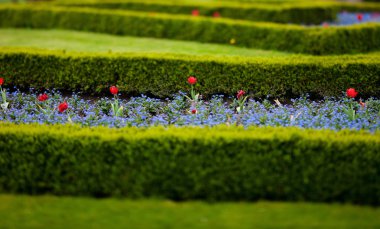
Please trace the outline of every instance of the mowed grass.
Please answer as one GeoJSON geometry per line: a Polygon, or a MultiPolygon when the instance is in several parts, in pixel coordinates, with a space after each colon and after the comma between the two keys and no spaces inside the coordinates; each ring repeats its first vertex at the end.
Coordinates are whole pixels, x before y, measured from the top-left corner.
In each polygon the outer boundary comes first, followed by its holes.
{"type": "Polygon", "coordinates": [[[173,228],[186,229],[219,228],[217,229],[281,228],[380,228],[380,209],[360,206],[329,204],[291,203],[264,202],[250,203],[219,203],[187,202],[179,203],[162,200],[136,200],[114,199],[99,199],[64,197],[42,196],[35,197],[28,196],[0,195],[0,228],[48,228],[52,229],[59,228],[99,228],[168,229],[173,228]]]}
{"type": "Polygon", "coordinates": [[[229,44],[223,45],[209,44],[193,42],[168,40],[162,39],[126,37],[84,32],[57,30],[42,30],[20,29],[0,29],[0,47],[22,47],[37,48],[53,50],[61,50],[81,52],[111,52],[115,53],[126,52],[167,53],[198,55],[228,55],[251,56],[284,56],[289,54],[284,52],[260,50],[235,47],[229,44]]]}

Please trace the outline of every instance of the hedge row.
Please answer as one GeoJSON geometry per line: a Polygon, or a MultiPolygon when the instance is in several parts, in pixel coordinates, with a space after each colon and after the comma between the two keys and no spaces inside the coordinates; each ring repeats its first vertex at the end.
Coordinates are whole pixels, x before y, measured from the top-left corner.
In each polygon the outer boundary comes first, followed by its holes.
{"type": "Polygon", "coordinates": [[[81,7],[87,7],[109,9],[121,9],[169,13],[174,14],[190,14],[195,9],[199,10],[200,15],[207,16],[213,16],[214,12],[219,12],[223,17],[256,21],[267,21],[283,23],[321,24],[323,22],[336,20],[337,13],[344,10],[353,12],[374,11],[380,11],[380,4],[374,3],[359,3],[325,2],[304,2],[268,4],[262,3],[235,3],[227,2],[223,3],[215,2],[180,2],[158,1],[144,0],[146,1],[124,0],[112,0],[114,1],[76,2],[71,2],[58,3],[58,5],[81,7]]]}
{"type": "Polygon", "coordinates": [[[159,127],[146,129],[128,128],[123,129],[95,128],[82,128],[75,126],[48,126],[3,124],[0,127],[0,192],[8,193],[105,196],[123,196],[132,198],[151,197],[160,197],[178,200],[188,200],[195,199],[225,201],[234,200],[256,200],[261,199],[272,200],[334,202],[349,202],[376,205],[380,205],[380,134],[371,134],[363,132],[302,130],[294,128],[254,128],[246,129],[233,127],[195,128],[163,128],[159,127]]]}
{"type": "Polygon", "coordinates": [[[195,75],[198,79],[196,90],[205,95],[221,93],[234,94],[241,89],[249,90],[257,97],[271,96],[276,97],[290,97],[302,95],[306,93],[319,96],[341,96],[343,91],[350,87],[356,88],[363,97],[380,96],[380,55],[364,55],[325,57],[312,57],[296,55],[288,57],[266,58],[222,57],[186,56],[151,54],[85,54],[65,53],[61,51],[12,50],[2,49],[0,53],[0,71],[6,79],[5,87],[13,86],[24,88],[50,88],[76,90],[93,93],[107,90],[111,84],[119,85],[121,92],[135,94],[145,93],[160,97],[170,96],[179,91],[186,91],[190,88],[186,80],[189,75],[195,75]]]}
{"type": "Polygon", "coordinates": [[[25,6],[2,6],[0,10],[0,27],[56,28],[108,33],[112,34],[188,40],[228,44],[232,38],[236,40],[236,45],[240,46],[282,50],[294,52],[317,54],[334,54],[364,52],[380,49],[380,24],[368,24],[346,27],[334,27],[328,28],[285,25],[270,23],[263,23],[225,19],[214,20],[209,18],[161,14],[156,14],[128,11],[106,10],[83,8],[48,7],[44,6],[37,7],[25,6]]]}
{"type": "Polygon", "coordinates": [[[220,13],[223,17],[256,21],[267,21],[283,23],[292,23],[319,24],[325,21],[331,21],[335,19],[339,9],[335,7],[331,7],[331,4],[296,4],[279,5],[269,4],[250,4],[234,3],[202,2],[197,3],[185,2],[151,1],[135,1],[126,0],[120,1],[78,2],[72,3],[68,2],[59,4],[65,6],[86,7],[110,9],[122,9],[142,11],[160,12],[174,14],[185,14],[190,15],[193,10],[199,10],[200,15],[205,16],[212,16],[216,12],[220,13]]]}

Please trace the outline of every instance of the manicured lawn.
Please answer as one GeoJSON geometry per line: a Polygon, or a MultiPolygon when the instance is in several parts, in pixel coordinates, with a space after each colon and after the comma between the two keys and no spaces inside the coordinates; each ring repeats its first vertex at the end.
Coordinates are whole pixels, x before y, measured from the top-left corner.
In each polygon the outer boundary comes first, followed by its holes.
{"type": "Polygon", "coordinates": [[[158,52],[184,54],[205,55],[230,55],[253,56],[284,56],[290,54],[282,52],[251,49],[235,47],[231,45],[202,44],[202,43],[182,41],[175,41],[162,39],[127,37],[116,36],[110,35],[82,32],[59,30],[41,30],[19,29],[0,29],[0,47],[28,47],[48,49],[55,49],[71,51],[92,52],[158,52]]]}
{"type": "Polygon", "coordinates": [[[0,228],[7,228],[101,228],[131,228],[135,229],[142,228],[161,228],[165,229],[174,228],[186,229],[215,228],[221,229],[228,228],[240,229],[247,228],[356,228],[380,228],[380,208],[333,204],[287,203],[266,202],[250,203],[214,203],[191,202],[179,203],[162,200],[145,200],[101,199],[42,196],[38,197],[6,195],[0,195],[0,228]]]}

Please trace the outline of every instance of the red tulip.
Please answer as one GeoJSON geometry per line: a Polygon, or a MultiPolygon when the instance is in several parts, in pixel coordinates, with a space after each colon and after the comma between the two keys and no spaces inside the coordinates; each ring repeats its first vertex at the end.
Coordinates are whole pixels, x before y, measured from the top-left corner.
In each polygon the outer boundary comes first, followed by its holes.
{"type": "Polygon", "coordinates": [[[192,10],[192,14],[191,12],[192,16],[199,16],[200,15],[200,11],[197,9],[192,10]]]}
{"type": "Polygon", "coordinates": [[[357,19],[358,21],[362,21],[363,19],[363,15],[361,14],[357,14],[357,19]]]}
{"type": "Polygon", "coordinates": [[[197,81],[197,80],[194,76],[190,76],[188,79],[188,83],[191,85],[194,85],[197,81]]]}
{"type": "Polygon", "coordinates": [[[38,96],[38,100],[42,102],[47,100],[48,99],[48,95],[47,94],[43,94],[38,96]]]}
{"type": "Polygon", "coordinates": [[[325,22],[321,25],[325,28],[328,28],[329,26],[330,25],[326,22],[325,22]]]}
{"type": "Polygon", "coordinates": [[[239,100],[245,93],[245,91],[241,90],[239,92],[238,90],[237,97],[239,100]]]}
{"type": "Polygon", "coordinates": [[[346,93],[347,97],[351,98],[355,98],[357,96],[358,92],[353,88],[348,88],[350,89],[347,89],[346,93]]]}
{"type": "Polygon", "coordinates": [[[60,104],[59,103],[58,109],[60,113],[64,112],[68,107],[68,105],[66,101],[64,102],[60,104]]]}
{"type": "Polygon", "coordinates": [[[220,13],[216,11],[216,12],[213,13],[213,17],[216,18],[221,17],[221,14],[220,13]]]}
{"type": "Polygon", "coordinates": [[[196,109],[192,109],[191,112],[193,114],[197,114],[197,110],[196,109]]]}
{"type": "Polygon", "coordinates": [[[4,80],[3,78],[0,78],[0,86],[3,84],[4,80]]]}
{"type": "Polygon", "coordinates": [[[118,88],[115,86],[111,86],[110,89],[111,94],[116,95],[118,92],[118,88]]]}

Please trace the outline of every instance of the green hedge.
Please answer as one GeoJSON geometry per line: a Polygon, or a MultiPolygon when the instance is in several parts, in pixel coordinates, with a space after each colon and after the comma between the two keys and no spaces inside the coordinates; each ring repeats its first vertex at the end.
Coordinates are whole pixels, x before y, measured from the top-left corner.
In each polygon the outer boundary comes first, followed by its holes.
{"type": "Polygon", "coordinates": [[[62,8],[42,6],[38,7],[26,6],[2,6],[0,10],[0,27],[55,28],[79,30],[125,35],[177,39],[228,44],[232,38],[236,39],[236,45],[241,46],[268,49],[273,49],[304,53],[319,54],[335,54],[364,52],[380,49],[380,25],[375,23],[346,27],[333,27],[329,28],[313,27],[309,28],[301,26],[276,24],[272,23],[263,23],[225,19],[216,19],[211,18],[161,14],[153,14],[140,12],[75,8],[62,8]]]}
{"type": "Polygon", "coordinates": [[[268,96],[277,97],[284,97],[297,96],[307,93],[320,96],[341,96],[343,91],[350,87],[356,88],[363,97],[380,95],[380,55],[362,55],[327,57],[312,57],[297,55],[288,57],[266,58],[218,57],[151,54],[88,54],[63,53],[62,51],[23,51],[2,49],[0,53],[0,71],[6,79],[6,87],[14,86],[28,88],[51,88],[71,90],[79,90],[92,93],[106,91],[111,84],[117,84],[122,92],[133,94],[137,93],[152,94],[159,97],[171,96],[179,91],[186,91],[190,88],[186,80],[189,75],[195,75],[198,79],[196,90],[205,95],[220,93],[234,94],[241,89],[251,90],[253,96],[262,97],[268,96]]]}
{"type": "Polygon", "coordinates": [[[114,1],[76,2],[68,2],[58,3],[58,5],[69,6],[77,6],[110,9],[121,9],[169,13],[174,14],[191,14],[192,10],[198,9],[203,16],[212,16],[214,12],[219,12],[223,17],[256,21],[267,21],[285,23],[321,24],[322,22],[335,20],[337,13],[344,10],[356,12],[365,11],[380,11],[380,4],[370,3],[350,3],[328,2],[278,2],[277,4],[260,2],[258,3],[204,2],[183,2],[155,1],[147,0],[143,1],[127,0],[112,0],[114,1]]]}
{"type": "Polygon", "coordinates": [[[380,134],[371,134],[363,132],[302,130],[294,128],[254,128],[246,129],[233,127],[195,128],[158,127],[146,129],[128,128],[121,129],[95,128],[82,128],[74,126],[48,126],[3,124],[0,127],[0,192],[7,193],[71,195],[145,197],[160,197],[181,200],[199,199],[224,201],[235,200],[256,200],[260,199],[297,201],[302,200],[324,202],[334,201],[376,205],[380,205],[380,134]]]}
{"type": "Polygon", "coordinates": [[[190,15],[193,10],[198,9],[201,16],[212,16],[214,12],[219,12],[223,17],[256,21],[267,21],[283,23],[292,23],[319,24],[325,21],[331,21],[335,19],[338,9],[328,4],[299,5],[289,4],[285,5],[280,3],[279,5],[258,3],[260,4],[241,4],[232,3],[202,2],[198,3],[182,2],[154,1],[130,1],[110,1],[90,2],[60,3],[64,6],[86,7],[110,9],[121,9],[169,13],[174,14],[185,14],[190,15]]]}

